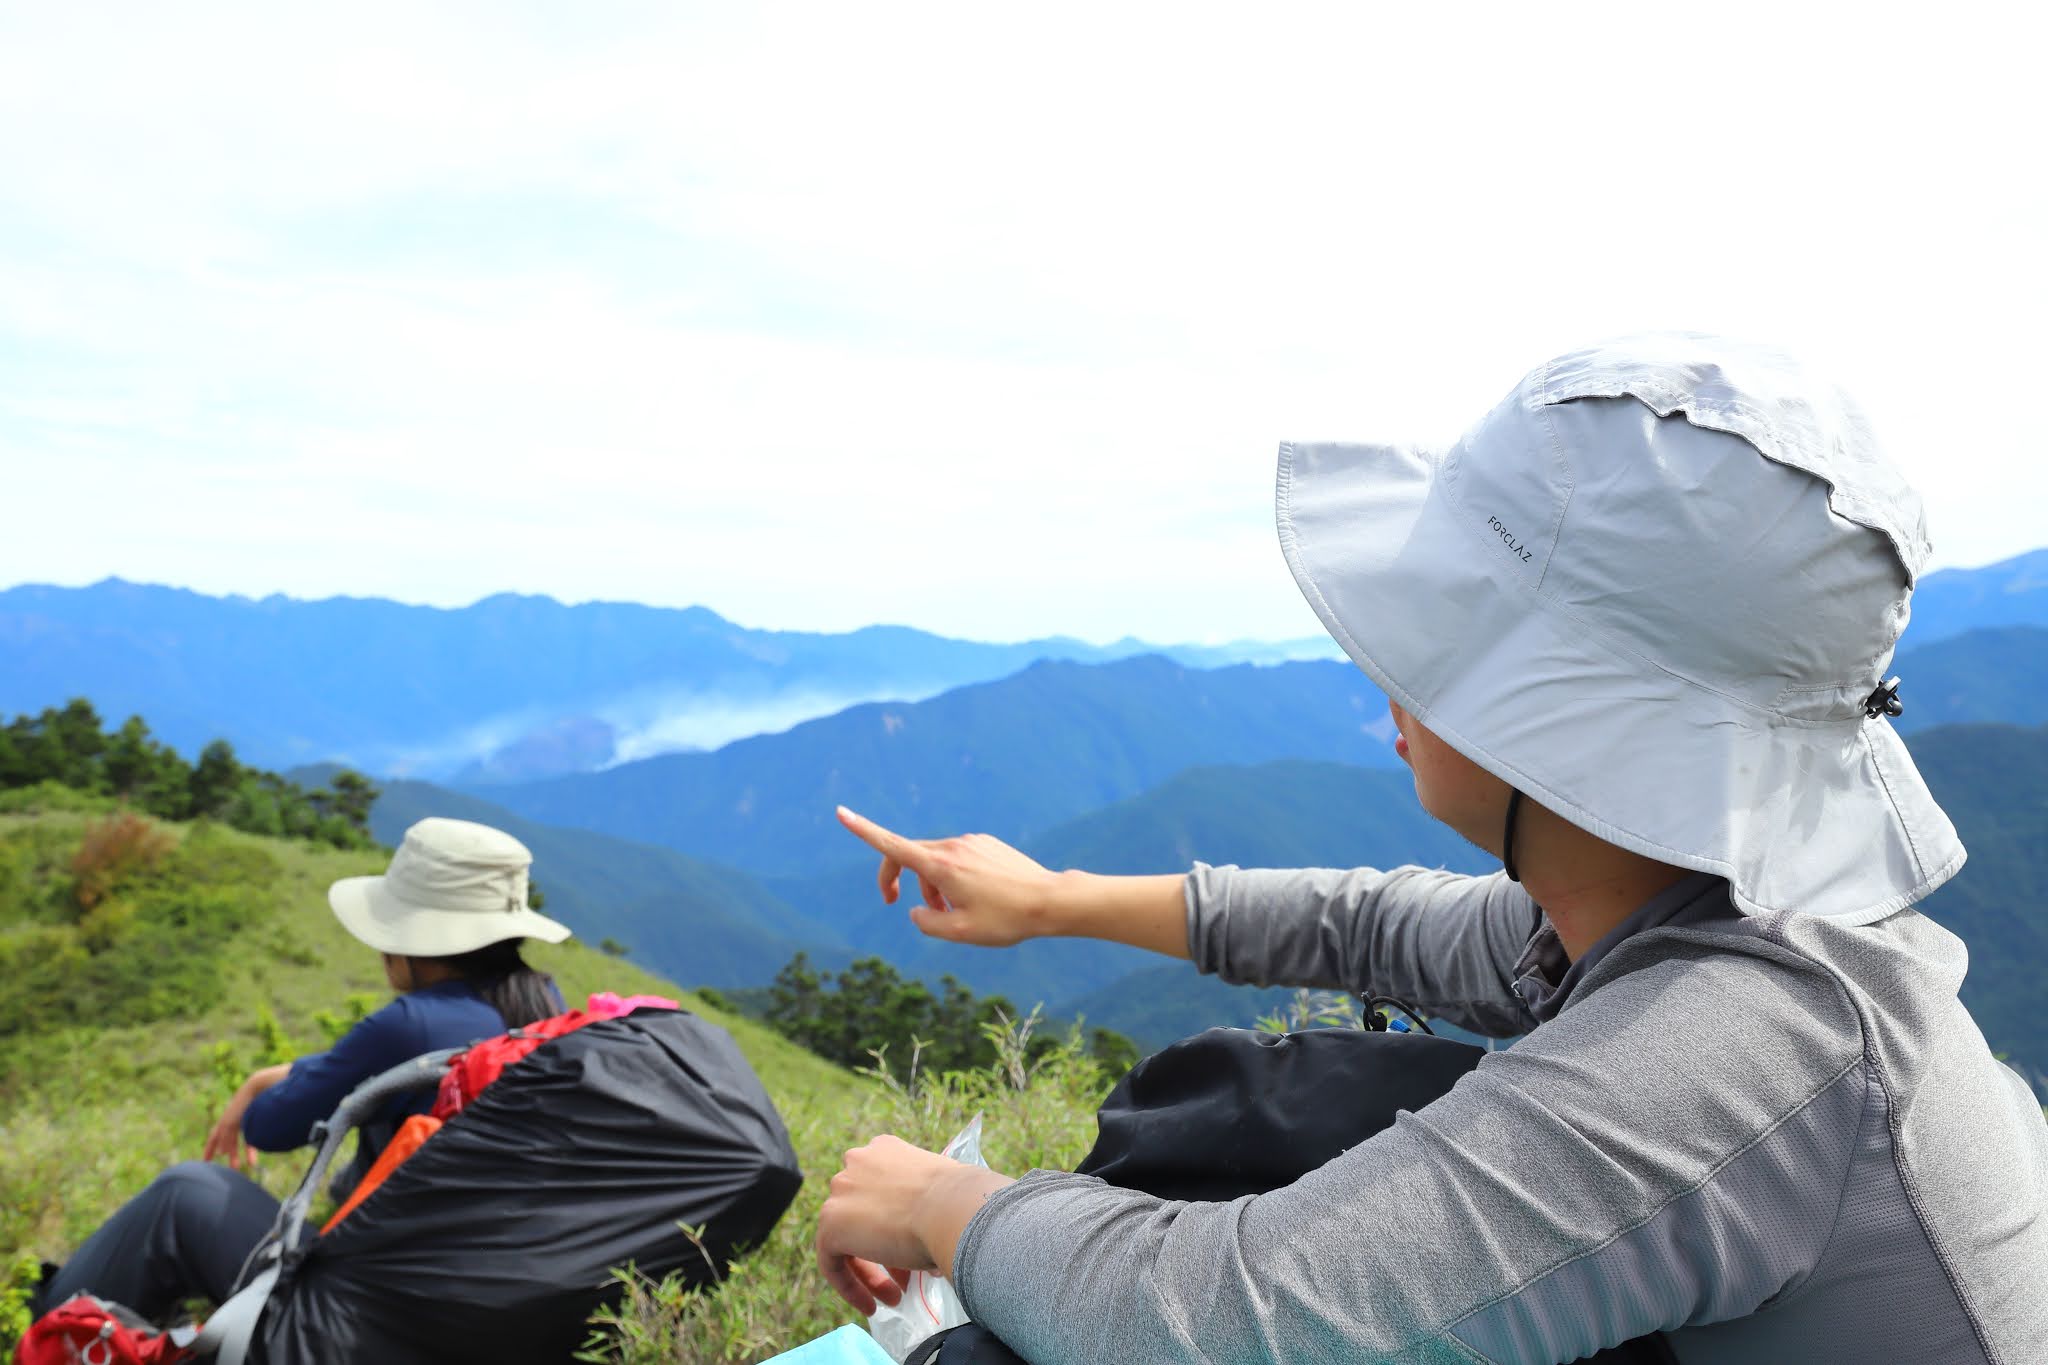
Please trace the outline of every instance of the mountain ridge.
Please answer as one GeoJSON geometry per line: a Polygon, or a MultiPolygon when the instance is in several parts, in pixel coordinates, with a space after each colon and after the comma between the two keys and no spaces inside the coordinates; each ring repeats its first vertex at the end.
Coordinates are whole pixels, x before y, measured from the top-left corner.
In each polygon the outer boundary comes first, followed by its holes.
{"type": "Polygon", "coordinates": [[[915,704],[865,704],[800,724],[783,734],[750,737],[707,753],[665,755],[593,773],[483,789],[479,793],[533,820],[607,831],[767,873],[795,875],[833,866],[845,839],[831,813],[841,803],[908,834],[988,827],[1025,841],[1069,818],[1144,790],[1192,764],[1331,756],[1367,766],[1396,767],[1385,700],[1358,669],[1334,661],[1192,670],[1156,655],[1096,665],[1045,660],[1002,680],[964,686],[915,704]]]}
{"type": "MultiPolygon", "coordinates": [[[[869,701],[916,701],[968,683],[996,680],[1044,658],[1100,663],[1158,651],[1191,668],[1341,657],[1327,638],[1159,646],[1128,637],[1100,645],[1060,635],[1009,643],[955,639],[899,624],[874,624],[847,632],[785,631],[739,625],[704,604],[668,608],[612,599],[568,604],[542,593],[499,592],[463,606],[416,605],[374,596],[223,595],[110,577],[86,587],[26,583],[0,590],[0,711],[31,712],[86,694],[110,715],[145,714],[158,734],[188,755],[222,733],[259,766],[279,768],[336,760],[381,776],[493,782],[592,770],[657,753],[710,749],[869,701]]],[[[1911,652],[1973,629],[2048,625],[2048,548],[1975,568],[1940,569],[1921,580],[1902,647],[1911,652]]]]}
{"type": "MultiPolygon", "coordinates": [[[[0,711],[32,712],[86,694],[111,715],[147,714],[156,733],[187,752],[222,734],[263,767],[337,761],[384,776],[445,776],[563,720],[599,719],[618,735],[614,757],[715,745],[871,700],[922,698],[961,684],[1006,676],[1040,658],[1116,659],[1142,651],[1134,641],[1100,646],[1066,636],[1004,644],[959,640],[899,625],[871,625],[843,633],[762,630],[735,624],[706,607],[666,608],[615,602],[567,604],[535,594],[495,594],[461,608],[411,606],[380,598],[227,598],[114,578],[85,589],[27,584],[0,590],[0,711]]],[[[1322,641],[1168,646],[1194,667],[1279,650],[1332,652],[1322,641]]]]}

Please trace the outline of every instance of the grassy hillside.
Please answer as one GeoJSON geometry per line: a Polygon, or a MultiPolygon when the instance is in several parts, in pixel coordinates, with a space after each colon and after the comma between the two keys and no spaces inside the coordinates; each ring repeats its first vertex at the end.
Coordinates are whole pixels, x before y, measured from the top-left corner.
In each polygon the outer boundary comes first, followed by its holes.
{"type": "MultiPolygon", "coordinates": [[[[0,1273],[41,1256],[56,1260],[166,1164],[195,1157],[228,1089],[255,1065],[323,1047],[330,1031],[388,996],[377,956],[346,936],[325,906],[325,887],[336,878],[381,870],[384,856],[261,839],[209,825],[153,827],[164,840],[154,864],[111,879],[94,912],[79,908],[77,855],[108,803],[49,787],[10,793],[0,803],[0,1012],[8,1045],[0,1051],[0,1273]]],[[[732,1030],[789,1124],[807,1177],[796,1207],[727,1293],[692,1301],[643,1285],[598,1360],[752,1362],[847,1319],[817,1278],[808,1248],[817,1206],[842,1151],[883,1130],[940,1143],[977,1107],[989,1109],[991,1159],[1015,1166],[1074,1163],[1092,1139],[1092,1107],[1106,1085],[1088,1063],[1056,1056],[1017,1089],[992,1074],[901,1090],[828,1064],[746,1020],[724,1016],[662,980],[574,943],[532,952],[573,1003],[594,989],[671,994],[732,1030]]],[[[300,1156],[266,1157],[258,1178],[281,1194],[304,1169],[300,1156]]],[[[0,1292],[0,1348],[5,1346],[7,1297],[0,1292]]]]}

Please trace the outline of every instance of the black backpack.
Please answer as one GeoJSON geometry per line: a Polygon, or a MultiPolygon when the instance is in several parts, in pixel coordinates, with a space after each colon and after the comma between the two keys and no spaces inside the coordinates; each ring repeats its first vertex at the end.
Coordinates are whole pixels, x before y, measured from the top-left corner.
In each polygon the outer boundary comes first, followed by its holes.
{"type": "Polygon", "coordinates": [[[751,1067],[726,1031],[686,1011],[644,1008],[563,1034],[509,1066],[338,1225],[317,1238],[302,1235],[308,1210],[347,1133],[396,1093],[437,1084],[454,1052],[431,1054],[364,1083],[316,1133],[320,1153],[244,1273],[245,1286],[207,1324],[222,1361],[255,1365],[553,1365],[571,1360],[589,1333],[588,1318],[622,1291],[612,1267],[630,1265],[653,1278],[679,1270],[691,1284],[710,1284],[732,1258],[766,1238],[791,1201],[802,1178],[783,1123],[751,1067]]]}

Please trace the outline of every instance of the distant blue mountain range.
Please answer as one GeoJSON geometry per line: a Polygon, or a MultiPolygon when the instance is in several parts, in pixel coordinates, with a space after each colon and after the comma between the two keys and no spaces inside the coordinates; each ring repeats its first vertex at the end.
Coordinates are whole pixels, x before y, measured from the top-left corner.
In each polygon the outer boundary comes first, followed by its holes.
{"type": "Polygon", "coordinates": [[[2048,547],[1978,568],[1941,570],[1922,578],[1913,595],[1911,621],[1901,647],[1911,649],[1980,628],[2020,625],[2048,625],[2048,547]]]}
{"type": "Polygon", "coordinates": [[[1896,725],[1908,735],[1932,726],[1973,722],[1999,722],[2029,726],[2048,722],[2048,626],[2019,625],[1973,629],[1912,650],[1902,651],[1891,669],[1901,680],[1900,695],[1906,707],[1896,725]]]}
{"type": "MultiPolygon", "coordinates": [[[[110,579],[86,589],[27,585],[0,591],[0,714],[34,711],[85,695],[113,720],[141,713],[160,736],[189,753],[223,735],[251,762],[280,769],[320,761],[344,761],[379,775],[455,779],[467,785],[528,781],[676,751],[713,749],[735,738],[777,731],[867,700],[918,700],[966,684],[1000,679],[1042,660],[1100,663],[1158,652],[1189,668],[1339,657],[1328,639],[1165,647],[1128,639],[1104,646],[1058,637],[1008,645],[955,640],[904,627],[876,626],[843,634],[750,630],[701,607],[670,609],[615,602],[567,606],[545,597],[498,595],[459,610],[409,606],[385,600],[218,597],[110,579]]],[[[1904,652],[1986,627],[2048,626],[2048,549],[1982,568],[1936,572],[1921,581],[1904,652]]]]}
{"type": "Polygon", "coordinates": [[[1366,766],[1395,767],[1391,724],[1382,695],[1350,664],[1318,661],[1194,670],[1156,655],[1103,664],[1043,662],[996,682],[969,685],[917,703],[868,704],[709,752],[665,755],[594,773],[479,789],[491,800],[536,821],[594,829],[783,877],[838,867],[856,848],[833,819],[838,803],[915,834],[989,828],[1026,841],[1075,816],[1147,790],[1190,765],[1313,757],[1366,766]]]}
{"type": "Polygon", "coordinates": [[[251,763],[278,768],[338,760],[384,776],[461,776],[470,781],[512,780],[596,768],[622,758],[717,745],[742,735],[771,731],[866,700],[926,697],[962,684],[1004,677],[1044,658],[1102,662],[1161,650],[1191,667],[1334,655],[1328,640],[1161,647],[1130,639],[1102,647],[1063,637],[1000,645],[953,639],[903,627],[873,626],[841,635],[741,627],[702,607],[663,609],[618,602],[566,606],[546,597],[499,595],[453,611],[381,600],[212,597],[183,590],[108,580],[82,589],[27,585],[0,591],[0,714],[30,712],[86,695],[111,719],[142,713],[160,737],[189,753],[211,739],[226,736],[251,763]]]}

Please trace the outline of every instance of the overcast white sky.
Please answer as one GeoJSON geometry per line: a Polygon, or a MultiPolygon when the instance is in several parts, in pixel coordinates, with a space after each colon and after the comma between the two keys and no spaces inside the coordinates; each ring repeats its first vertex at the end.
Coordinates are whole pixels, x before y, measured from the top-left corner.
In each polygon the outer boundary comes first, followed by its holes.
{"type": "Polygon", "coordinates": [[[1343,6],[444,4],[86,6],[0,1],[0,584],[125,577],[217,592],[380,595],[452,606],[500,589],[712,607],[750,625],[839,629],[885,619],[983,639],[1055,633],[1193,640],[1314,634],[1273,543],[1270,474],[1280,438],[1449,438],[1548,354],[1616,331],[1691,326],[1791,344],[1827,362],[1859,393],[1930,504],[1938,564],[1983,564],[2048,542],[2048,466],[2038,401],[2048,374],[2044,86],[2022,9],[1828,7],[1652,6],[1343,6]]]}

